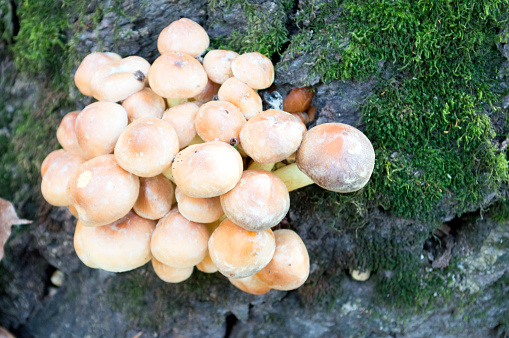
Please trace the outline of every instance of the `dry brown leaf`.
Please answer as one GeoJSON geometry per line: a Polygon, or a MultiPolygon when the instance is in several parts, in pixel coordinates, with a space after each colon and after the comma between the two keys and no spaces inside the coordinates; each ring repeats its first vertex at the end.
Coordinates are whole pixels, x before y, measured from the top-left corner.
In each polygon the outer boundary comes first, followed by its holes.
{"type": "Polygon", "coordinates": [[[12,203],[4,199],[0,198],[0,261],[4,255],[4,246],[11,233],[11,225],[25,224],[32,223],[29,220],[19,219],[12,203]]]}

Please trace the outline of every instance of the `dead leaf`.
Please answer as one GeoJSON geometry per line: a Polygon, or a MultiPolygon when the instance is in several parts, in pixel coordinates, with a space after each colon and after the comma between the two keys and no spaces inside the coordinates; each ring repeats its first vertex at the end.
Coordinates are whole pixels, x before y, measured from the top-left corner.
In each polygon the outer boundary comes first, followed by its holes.
{"type": "Polygon", "coordinates": [[[32,222],[28,220],[19,219],[12,203],[4,199],[0,198],[0,261],[4,255],[4,246],[11,233],[11,226],[21,224],[28,224],[32,222]]]}

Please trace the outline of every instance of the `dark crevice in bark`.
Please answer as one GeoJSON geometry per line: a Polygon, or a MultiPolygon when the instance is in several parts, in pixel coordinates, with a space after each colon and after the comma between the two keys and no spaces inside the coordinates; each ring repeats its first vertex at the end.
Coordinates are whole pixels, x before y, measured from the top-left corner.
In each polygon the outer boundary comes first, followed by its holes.
{"type": "Polygon", "coordinates": [[[299,8],[299,0],[295,0],[292,7],[287,14],[286,28],[288,32],[288,41],[283,44],[280,51],[275,53],[270,57],[274,65],[275,65],[281,60],[281,56],[284,55],[289,46],[291,41],[291,37],[297,32],[298,28],[296,24],[294,16],[295,16],[299,8]]]}
{"type": "Polygon", "coordinates": [[[234,327],[239,321],[237,317],[234,314],[230,312],[228,312],[226,316],[226,331],[224,337],[226,338],[230,337],[231,334],[234,327]]]}

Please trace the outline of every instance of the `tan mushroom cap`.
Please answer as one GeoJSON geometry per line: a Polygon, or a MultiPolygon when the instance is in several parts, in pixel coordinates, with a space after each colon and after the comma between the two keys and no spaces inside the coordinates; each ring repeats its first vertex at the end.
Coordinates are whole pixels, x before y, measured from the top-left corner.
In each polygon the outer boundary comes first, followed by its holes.
{"type": "Polygon", "coordinates": [[[60,150],[55,150],[49,153],[43,161],[40,168],[41,174],[41,176],[42,178],[48,169],[52,161],[58,157],[66,153],[67,152],[63,149],[58,149],[60,150]]]}
{"type": "Polygon", "coordinates": [[[104,155],[85,162],[81,166],[74,174],[69,183],[69,195],[72,205],[77,209],[81,222],[86,226],[98,226],[111,223],[125,216],[133,207],[137,199],[139,191],[139,178],[121,168],[116,161],[114,155],[104,155]]]}
{"type": "Polygon", "coordinates": [[[175,190],[175,196],[178,203],[178,209],[181,214],[190,221],[202,223],[210,223],[216,221],[224,214],[219,197],[205,198],[195,198],[186,196],[178,186],[175,190]]]}
{"type": "Polygon", "coordinates": [[[245,124],[240,133],[240,141],[244,150],[251,158],[260,163],[273,163],[281,161],[287,158],[299,148],[306,129],[300,120],[291,114],[278,110],[270,109],[259,114],[251,119],[245,124]]]}
{"type": "Polygon", "coordinates": [[[291,230],[283,229],[274,231],[276,246],[274,256],[268,265],[255,275],[257,278],[271,288],[278,290],[292,290],[301,286],[308,278],[310,266],[308,252],[303,242],[297,233],[291,230]]]}
{"type": "Polygon", "coordinates": [[[131,95],[122,102],[122,106],[127,110],[129,122],[145,117],[150,117],[161,118],[165,109],[166,105],[164,99],[155,93],[149,88],[145,88],[140,91],[131,95]]]}
{"type": "Polygon", "coordinates": [[[148,77],[150,86],[155,93],[165,98],[180,99],[191,98],[201,93],[206,87],[208,79],[205,71],[199,61],[186,54],[171,52],[162,55],[156,59],[149,71],[148,77]]]}
{"type": "Polygon", "coordinates": [[[199,108],[195,103],[191,102],[185,102],[169,109],[164,112],[163,119],[164,120],[170,123],[175,130],[178,136],[179,144],[179,148],[182,149],[189,145],[196,135],[195,123],[196,115],[199,109],[199,108]]]}
{"type": "Polygon", "coordinates": [[[118,140],[114,151],[117,162],[124,169],[141,177],[152,177],[160,174],[171,166],[171,162],[179,150],[178,135],[169,123],[161,119],[150,117],[146,117],[134,121],[123,131],[118,140]]]}
{"type": "Polygon", "coordinates": [[[262,101],[257,92],[241,81],[233,77],[223,83],[219,90],[218,95],[219,100],[223,101],[227,101],[238,107],[246,119],[248,120],[263,111],[262,101]]]}
{"type": "Polygon", "coordinates": [[[88,256],[84,250],[82,240],[82,230],[83,226],[79,220],[78,219],[76,226],[74,236],[74,240],[73,242],[75,251],[78,257],[81,261],[82,263],[91,268],[98,268],[98,266],[93,263],[88,256]]]}
{"type": "Polygon", "coordinates": [[[155,227],[155,221],[145,219],[130,211],[126,216],[110,224],[96,227],[82,227],[81,234],[84,251],[91,261],[101,269],[113,272],[122,272],[132,270],[146,264],[152,257],[150,247],[151,237],[155,227]]]}
{"type": "Polygon", "coordinates": [[[81,156],[67,152],[62,154],[51,161],[48,168],[43,177],[41,185],[41,191],[44,198],[49,204],[56,206],[68,206],[71,202],[67,190],[68,184],[74,174],[85,161],[81,156]]]}
{"type": "Polygon", "coordinates": [[[187,54],[193,57],[196,57],[202,54],[209,46],[209,39],[208,35],[202,26],[192,20],[185,18],[172,22],[170,25],[163,29],[158,38],[157,47],[160,53],[163,54],[170,52],[178,52],[187,54]]]}
{"type": "Polygon", "coordinates": [[[218,271],[217,268],[212,261],[207,250],[207,254],[206,256],[200,263],[196,265],[196,268],[200,271],[204,273],[214,273],[218,271]]]}
{"type": "Polygon", "coordinates": [[[375,155],[373,147],[368,138],[359,130],[349,125],[338,123],[327,123],[312,128],[304,135],[302,143],[296,157],[296,161],[299,169],[312,179],[316,184],[325,189],[342,193],[346,193],[359,190],[369,181],[374,167],[375,155]]]}
{"type": "Polygon", "coordinates": [[[194,268],[194,266],[183,268],[174,268],[164,264],[160,262],[156,259],[152,257],[152,265],[156,274],[159,278],[165,282],[170,283],[179,283],[188,279],[192,275],[194,268]]]}
{"type": "Polygon", "coordinates": [[[208,79],[207,84],[203,91],[199,94],[194,97],[194,100],[199,104],[201,104],[213,100],[214,96],[218,94],[219,89],[221,85],[211,81],[212,80],[208,79]]]}
{"type": "Polygon", "coordinates": [[[93,96],[91,85],[92,78],[96,71],[104,65],[116,61],[121,60],[121,56],[117,54],[113,53],[106,53],[97,52],[89,54],[85,57],[81,63],[76,71],[74,78],[75,83],[79,91],[84,95],[89,96],[93,96]]]}
{"type": "Polygon", "coordinates": [[[184,268],[194,266],[202,261],[205,257],[207,253],[207,244],[210,234],[207,228],[204,224],[189,221],[180,214],[177,209],[172,209],[164,218],[160,219],[154,232],[151,246],[154,257],[162,263],[175,268],[184,268]]]}
{"type": "Polygon", "coordinates": [[[272,289],[257,278],[256,275],[235,279],[229,277],[229,280],[234,286],[243,291],[250,294],[257,295],[262,295],[267,293],[272,289]]]}
{"type": "Polygon", "coordinates": [[[83,109],[76,119],[75,126],[76,139],[79,147],[84,157],[88,159],[107,154],[112,153],[119,137],[123,130],[127,127],[128,121],[126,110],[120,105],[112,102],[96,102],[89,105],[83,109]]]}
{"type": "Polygon", "coordinates": [[[80,111],[74,111],[65,115],[62,120],[57,130],[57,139],[59,143],[66,151],[78,154],[81,154],[81,150],[78,144],[76,139],[75,126],[76,119],[80,111]]]}
{"type": "Polygon", "coordinates": [[[233,76],[232,69],[231,70],[232,61],[236,59],[240,55],[237,53],[232,51],[226,50],[213,50],[208,52],[205,56],[203,60],[203,66],[209,78],[215,83],[222,84],[231,77],[233,76]]]}
{"type": "Polygon", "coordinates": [[[253,275],[265,267],[273,257],[275,248],[275,240],[273,232],[269,229],[257,232],[245,230],[226,218],[215,231],[210,238],[208,247],[210,256],[214,264],[223,275],[232,278],[241,278],[253,275]]]}
{"type": "Polygon", "coordinates": [[[167,178],[162,175],[148,178],[140,177],[140,189],[138,198],[133,208],[136,213],[141,216],[148,219],[157,220],[165,216],[170,211],[174,198],[174,189],[172,183],[167,178]]]}
{"type": "Polygon", "coordinates": [[[223,142],[217,141],[192,145],[181,151],[175,158],[172,168],[173,177],[176,184],[186,196],[198,198],[206,198],[220,196],[233,188],[241,178],[243,169],[242,157],[233,147],[223,142]]]}
{"type": "Polygon", "coordinates": [[[227,193],[220,196],[221,204],[226,215],[231,221],[249,231],[261,231],[275,226],[284,218],[288,211],[290,206],[290,200],[288,191],[283,181],[273,174],[267,171],[259,170],[247,170],[243,172],[242,177],[235,187],[227,193]]]}
{"type": "Polygon", "coordinates": [[[245,53],[234,59],[231,64],[231,67],[234,77],[245,83],[250,87],[254,89],[264,89],[270,87],[274,81],[274,67],[271,61],[267,57],[262,54],[257,52],[245,53]]]}
{"type": "Polygon", "coordinates": [[[283,110],[289,113],[299,113],[306,112],[310,108],[314,93],[311,87],[302,87],[300,88],[293,88],[289,93],[283,100],[283,110]]]}
{"type": "Polygon", "coordinates": [[[197,113],[195,122],[196,130],[201,139],[207,142],[218,140],[223,142],[228,143],[234,138],[238,144],[239,135],[240,131],[246,122],[246,120],[243,115],[237,107],[231,103],[226,101],[212,101],[202,105],[197,113]]]}

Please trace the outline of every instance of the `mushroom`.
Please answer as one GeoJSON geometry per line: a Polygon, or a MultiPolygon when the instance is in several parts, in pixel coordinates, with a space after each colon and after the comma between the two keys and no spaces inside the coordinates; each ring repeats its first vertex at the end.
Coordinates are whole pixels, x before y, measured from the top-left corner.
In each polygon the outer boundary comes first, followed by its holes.
{"type": "Polygon", "coordinates": [[[81,154],[81,150],[78,144],[76,139],[75,126],[76,119],[80,111],[74,111],[65,115],[60,124],[57,130],[57,139],[60,144],[66,151],[78,154],[81,154]]]}
{"type": "Polygon", "coordinates": [[[184,268],[174,268],[170,266],[164,264],[160,262],[156,259],[152,257],[152,265],[156,274],[159,278],[165,282],[170,283],[179,283],[188,279],[192,275],[194,268],[193,266],[184,268]]]}
{"type": "Polygon", "coordinates": [[[359,270],[351,270],[350,272],[351,278],[357,281],[365,281],[369,279],[370,277],[371,272],[368,270],[362,272],[359,270]]]}
{"type": "Polygon", "coordinates": [[[48,169],[52,161],[64,154],[67,153],[64,149],[58,149],[60,150],[55,150],[49,153],[46,157],[41,164],[40,170],[41,172],[41,176],[42,178],[48,169]]]}
{"type": "Polygon", "coordinates": [[[183,18],[173,22],[170,25],[163,29],[158,38],[157,47],[160,53],[163,54],[171,52],[178,52],[187,54],[193,57],[196,57],[202,54],[209,46],[209,37],[205,30],[197,23],[187,18],[183,18]]]}
{"type": "Polygon", "coordinates": [[[193,99],[200,105],[207,102],[212,101],[215,95],[216,96],[217,95],[220,87],[220,84],[213,82],[209,79],[207,82],[207,84],[202,92],[194,97],[193,99]]]}
{"type": "Polygon", "coordinates": [[[216,221],[224,214],[219,197],[205,198],[195,198],[186,196],[178,186],[175,190],[175,196],[178,203],[178,211],[187,219],[194,222],[205,223],[210,223],[216,221]]]}
{"type": "Polygon", "coordinates": [[[231,77],[233,76],[231,68],[232,61],[236,59],[240,55],[235,52],[227,50],[210,50],[205,56],[203,60],[203,66],[209,78],[215,83],[222,84],[231,77]]]}
{"type": "Polygon", "coordinates": [[[283,110],[289,113],[299,113],[306,112],[310,107],[314,94],[314,93],[311,87],[304,87],[300,88],[295,88],[290,91],[288,95],[284,98],[283,103],[283,110]]]}
{"type": "Polygon", "coordinates": [[[246,122],[246,120],[243,115],[237,107],[231,103],[226,101],[212,101],[202,105],[199,109],[196,118],[195,125],[197,134],[206,142],[217,140],[227,143],[234,139],[237,143],[238,141],[240,131],[246,122]]]}
{"type": "Polygon", "coordinates": [[[142,217],[153,220],[157,220],[163,217],[170,211],[174,198],[174,189],[172,183],[167,178],[162,175],[147,178],[143,177],[140,178],[140,188],[138,198],[133,208],[136,213],[142,217]]]}
{"type": "Polygon", "coordinates": [[[272,62],[267,57],[262,54],[257,52],[246,53],[234,59],[231,64],[232,73],[234,77],[243,82],[253,89],[264,89],[270,87],[274,80],[274,68],[272,62]]]}
{"type": "Polygon", "coordinates": [[[113,53],[104,53],[96,52],[88,55],[84,58],[76,71],[74,79],[76,86],[81,93],[86,96],[93,96],[91,85],[92,78],[96,71],[101,67],[106,64],[116,61],[121,60],[121,56],[117,54],[113,53]]]}
{"type": "Polygon", "coordinates": [[[86,253],[83,247],[82,238],[82,230],[83,226],[81,222],[78,219],[76,226],[74,236],[74,240],[73,242],[75,251],[78,257],[82,263],[89,267],[94,269],[98,268],[98,266],[92,262],[86,253]]]}
{"type": "Polygon", "coordinates": [[[223,83],[218,92],[218,99],[222,101],[228,101],[238,107],[246,119],[246,121],[263,111],[262,101],[257,92],[241,81],[233,77],[223,83]]]}
{"type": "Polygon", "coordinates": [[[262,295],[267,293],[272,289],[257,278],[256,275],[235,279],[229,277],[229,280],[234,286],[243,291],[250,294],[257,295],[262,295]]]}
{"type": "Polygon", "coordinates": [[[122,102],[122,106],[126,109],[128,116],[129,122],[136,120],[143,117],[150,117],[161,118],[165,109],[166,105],[164,99],[155,93],[149,88],[145,88],[140,91],[131,95],[122,102]]]}
{"type": "Polygon", "coordinates": [[[204,273],[214,273],[218,271],[217,267],[214,264],[211,259],[207,251],[207,254],[203,260],[198,264],[197,263],[196,268],[200,271],[204,273]]]}
{"type": "Polygon", "coordinates": [[[179,144],[180,149],[187,147],[196,136],[195,120],[199,107],[195,103],[191,102],[184,102],[165,111],[163,116],[163,120],[169,122],[175,130],[178,136],[179,144]]]}

